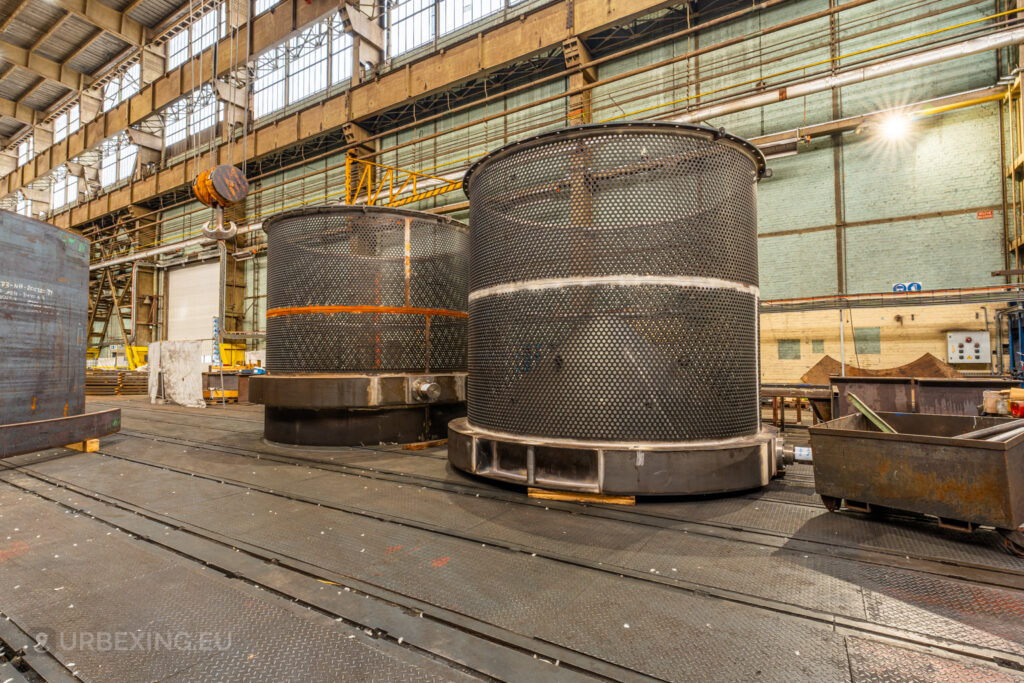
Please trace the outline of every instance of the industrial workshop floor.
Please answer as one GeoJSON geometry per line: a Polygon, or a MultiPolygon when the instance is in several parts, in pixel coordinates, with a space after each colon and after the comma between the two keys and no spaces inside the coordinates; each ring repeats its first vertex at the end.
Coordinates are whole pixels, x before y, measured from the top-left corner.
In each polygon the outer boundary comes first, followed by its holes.
{"type": "Polygon", "coordinates": [[[77,679],[95,681],[506,679],[520,681],[597,678],[625,680],[804,681],[1024,680],[1024,561],[1005,554],[994,531],[960,534],[917,519],[891,523],[851,513],[828,514],[814,494],[810,467],[796,466],[765,490],[718,498],[643,501],[634,507],[542,502],[450,470],[443,449],[412,451],[395,446],[313,451],[272,446],[261,441],[262,409],[248,405],[200,409],[150,405],[135,397],[90,400],[90,408],[122,407],[123,431],[102,441],[97,454],[56,450],[4,460],[0,495],[0,637],[10,651],[25,647],[23,661],[0,665],[0,681],[77,679]]]}

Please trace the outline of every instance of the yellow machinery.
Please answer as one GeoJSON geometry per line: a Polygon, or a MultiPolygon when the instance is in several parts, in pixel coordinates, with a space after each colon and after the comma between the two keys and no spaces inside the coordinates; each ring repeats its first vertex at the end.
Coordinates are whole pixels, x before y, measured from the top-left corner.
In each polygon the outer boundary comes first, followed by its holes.
{"type": "Polygon", "coordinates": [[[375,206],[400,207],[418,201],[457,190],[462,186],[462,178],[450,179],[398,168],[358,158],[351,154],[346,157],[345,188],[345,204],[350,205],[361,195],[365,195],[367,205],[375,206]]]}

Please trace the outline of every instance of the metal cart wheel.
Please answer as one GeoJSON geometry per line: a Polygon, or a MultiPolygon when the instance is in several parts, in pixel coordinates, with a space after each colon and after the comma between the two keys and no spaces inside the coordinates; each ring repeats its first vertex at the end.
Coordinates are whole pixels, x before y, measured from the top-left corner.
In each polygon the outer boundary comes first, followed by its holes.
{"type": "Polygon", "coordinates": [[[1009,553],[1018,557],[1024,558],[1024,532],[1017,530],[1011,530],[999,529],[1000,534],[1003,536],[1004,547],[1009,553]]]}
{"type": "Polygon", "coordinates": [[[824,505],[829,512],[836,512],[841,508],[842,500],[843,499],[831,496],[821,495],[820,497],[824,505]]]}

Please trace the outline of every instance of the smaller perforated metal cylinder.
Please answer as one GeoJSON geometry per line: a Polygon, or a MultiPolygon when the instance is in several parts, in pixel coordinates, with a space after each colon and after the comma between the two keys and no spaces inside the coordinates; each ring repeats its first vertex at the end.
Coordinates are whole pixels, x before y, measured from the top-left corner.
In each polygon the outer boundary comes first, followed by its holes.
{"type": "Polygon", "coordinates": [[[267,367],[271,373],[413,372],[430,373],[464,371],[466,367],[467,269],[468,237],[465,225],[442,216],[392,208],[337,206],[299,209],[274,216],[263,225],[268,237],[267,367]]]}
{"type": "Polygon", "coordinates": [[[468,419],[470,426],[529,437],[627,442],[714,442],[759,434],[756,181],[764,173],[764,157],[744,140],[703,127],[643,122],[576,127],[549,132],[499,149],[478,162],[465,177],[471,228],[468,419]]]}

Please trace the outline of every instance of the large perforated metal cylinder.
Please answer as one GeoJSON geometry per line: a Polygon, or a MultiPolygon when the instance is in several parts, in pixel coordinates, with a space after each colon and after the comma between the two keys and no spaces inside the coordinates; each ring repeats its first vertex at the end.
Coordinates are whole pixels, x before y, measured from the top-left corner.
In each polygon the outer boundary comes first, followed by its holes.
{"type": "Polygon", "coordinates": [[[467,265],[467,233],[464,225],[444,217],[420,212],[386,208],[337,206],[300,209],[279,214],[265,224],[268,242],[267,329],[267,367],[271,373],[408,372],[438,372],[466,370],[467,265]]]}
{"type": "Polygon", "coordinates": [[[276,215],[264,224],[268,242],[267,375],[253,378],[250,387],[251,399],[266,406],[264,435],[272,441],[322,446],[421,441],[440,438],[449,419],[464,415],[467,353],[468,237],[466,226],[442,216],[400,209],[372,207],[336,206],[300,209],[276,215]]]}
{"type": "Polygon", "coordinates": [[[681,442],[729,439],[759,432],[758,322],[756,184],[765,164],[759,151],[742,140],[704,128],[667,124],[644,123],[564,129],[512,144],[484,158],[466,176],[471,209],[470,346],[469,424],[512,434],[568,439],[681,442]]]}

